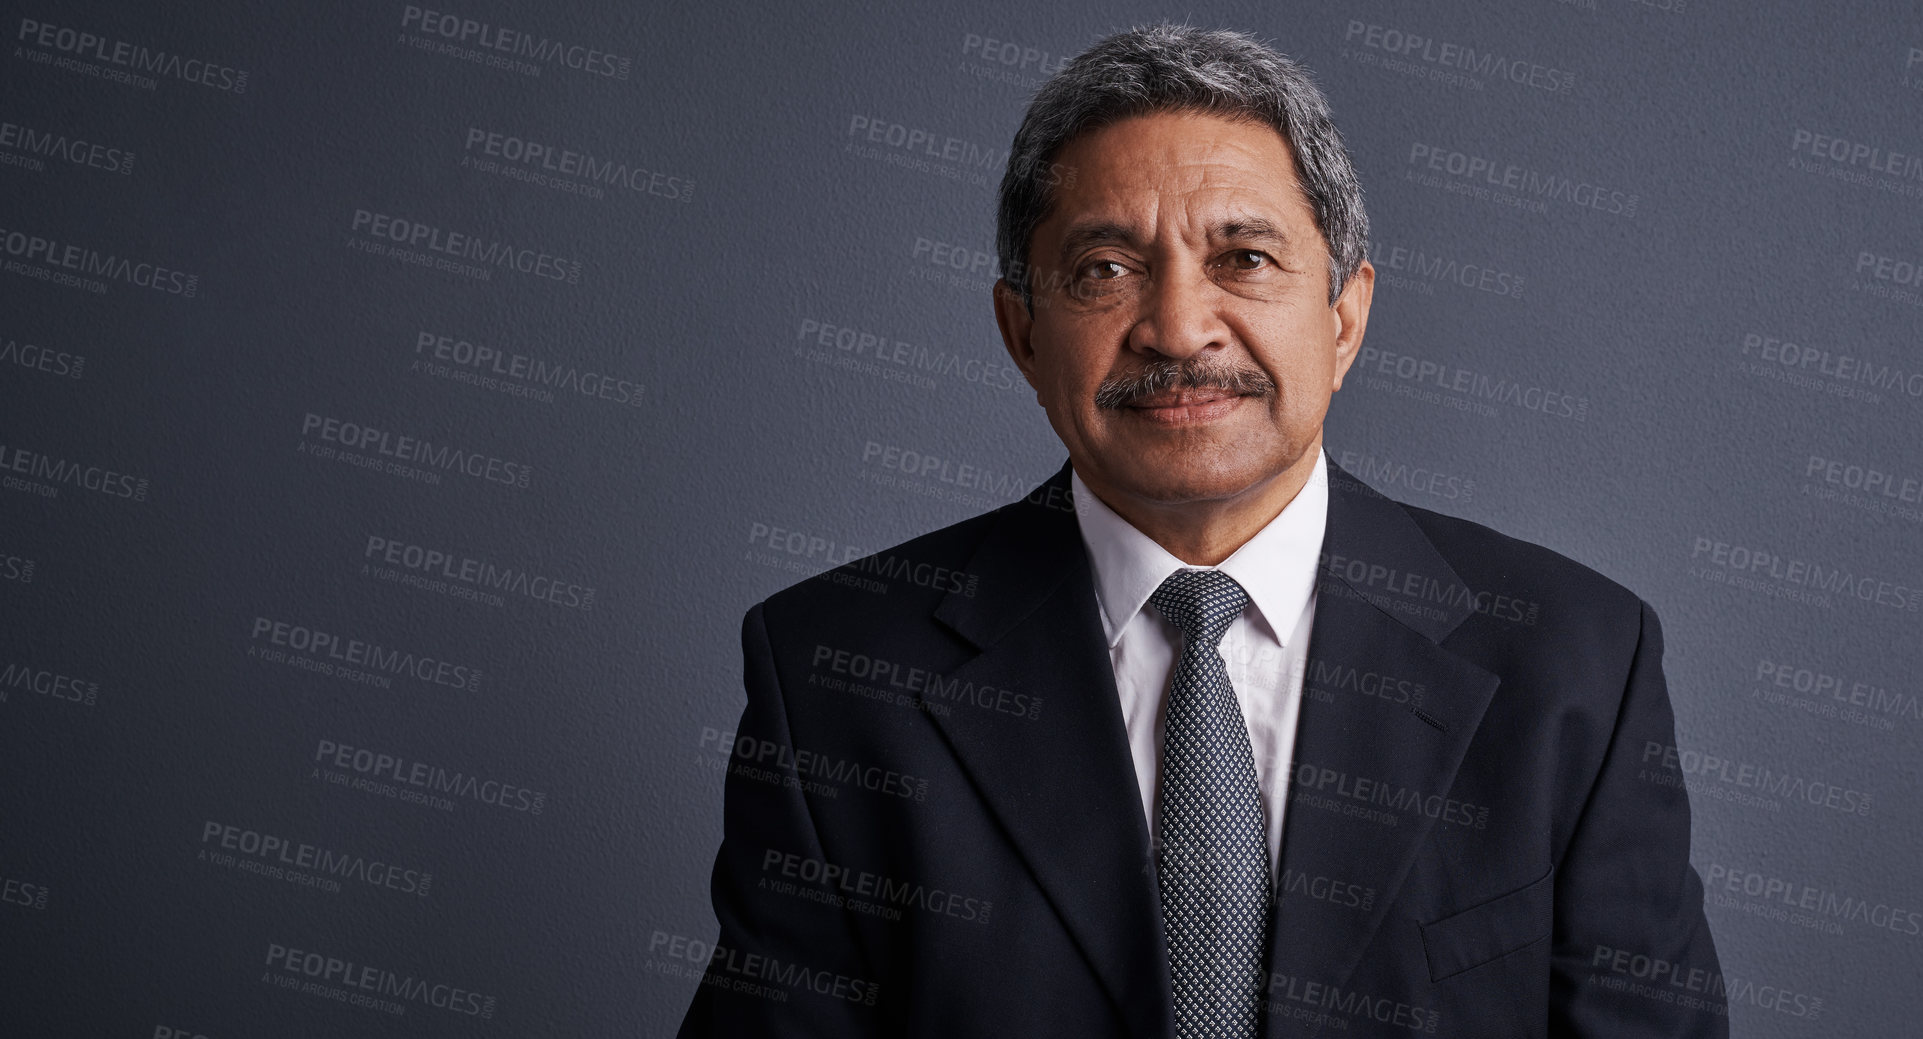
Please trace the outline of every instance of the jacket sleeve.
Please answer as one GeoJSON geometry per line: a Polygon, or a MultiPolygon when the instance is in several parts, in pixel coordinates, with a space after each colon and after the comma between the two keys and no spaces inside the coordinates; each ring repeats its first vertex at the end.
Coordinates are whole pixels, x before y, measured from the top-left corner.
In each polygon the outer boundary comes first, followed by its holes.
{"type": "Polygon", "coordinates": [[[1640,600],[1640,632],[1609,746],[1557,872],[1549,1034],[1570,1037],[1727,1039],[1727,1009],[1719,960],[1704,911],[1702,882],[1689,862],[1690,811],[1682,774],[1674,765],[1674,719],[1662,669],[1662,633],[1654,610],[1640,600]]]}
{"type": "Polygon", "coordinates": [[[842,909],[798,896],[804,885],[786,879],[784,866],[803,861],[827,862],[794,765],[794,745],[761,603],[744,616],[742,634],[747,702],[736,730],[736,742],[724,788],[723,840],[712,871],[711,897],[720,932],[704,976],[678,1033],[684,1039],[734,1039],[738,1037],[858,1037],[879,1034],[879,992],[842,909]]]}

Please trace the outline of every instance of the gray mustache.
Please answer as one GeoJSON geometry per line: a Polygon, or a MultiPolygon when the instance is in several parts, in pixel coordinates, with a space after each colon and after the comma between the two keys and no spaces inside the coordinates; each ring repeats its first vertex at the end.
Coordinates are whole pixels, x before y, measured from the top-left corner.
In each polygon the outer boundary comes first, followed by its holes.
{"type": "Polygon", "coordinates": [[[1107,409],[1126,408],[1141,398],[1172,389],[1217,389],[1240,395],[1270,396],[1277,389],[1272,379],[1259,369],[1247,365],[1207,363],[1191,357],[1180,361],[1166,359],[1150,362],[1139,370],[1105,379],[1098,388],[1093,400],[1097,407],[1107,409]]]}

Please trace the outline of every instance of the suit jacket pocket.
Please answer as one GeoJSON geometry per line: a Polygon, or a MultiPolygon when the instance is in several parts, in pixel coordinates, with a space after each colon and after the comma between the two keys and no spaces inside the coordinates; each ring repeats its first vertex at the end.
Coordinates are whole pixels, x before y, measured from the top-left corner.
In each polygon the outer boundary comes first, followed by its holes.
{"type": "Polygon", "coordinates": [[[1549,872],[1530,884],[1435,921],[1420,926],[1432,981],[1438,981],[1488,962],[1549,936],[1553,922],[1553,866],[1549,872]]]}

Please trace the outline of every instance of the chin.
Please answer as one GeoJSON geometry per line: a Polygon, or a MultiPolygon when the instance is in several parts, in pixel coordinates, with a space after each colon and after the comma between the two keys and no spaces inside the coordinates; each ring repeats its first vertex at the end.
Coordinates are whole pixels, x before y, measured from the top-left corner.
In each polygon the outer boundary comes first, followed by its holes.
{"type": "Polygon", "coordinates": [[[1248,489],[1271,474],[1262,467],[1247,461],[1217,465],[1145,468],[1140,463],[1132,464],[1121,482],[1139,496],[1147,500],[1170,503],[1231,497],[1248,489]]]}

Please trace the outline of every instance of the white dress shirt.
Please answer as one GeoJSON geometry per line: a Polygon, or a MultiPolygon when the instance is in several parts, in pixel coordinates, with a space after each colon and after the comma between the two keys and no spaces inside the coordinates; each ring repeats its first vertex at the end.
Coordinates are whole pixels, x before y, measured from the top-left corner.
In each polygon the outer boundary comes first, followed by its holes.
{"type": "Polygon", "coordinates": [[[1266,825],[1272,883],[1277,873],[1288,783],[1314,609],[1316,568],[1326,526],[1328,495],[1326,453],[1321,453],[1308,482],[1278,515],[1216,567],[1195,567],[1178,559],[1107,506],[1072,471],[1071,485],[1079,528],[1094,572],[1095,588],[1150,835],[1158,834],[1159,781],[1167,699],[1182,643],[1181,632],[1147,604],[1151,595],[1177,569],[1220,569],[1246,589],[1250,603],[1227,629],[1219,648],[1248,729],[1266,825]]]}

